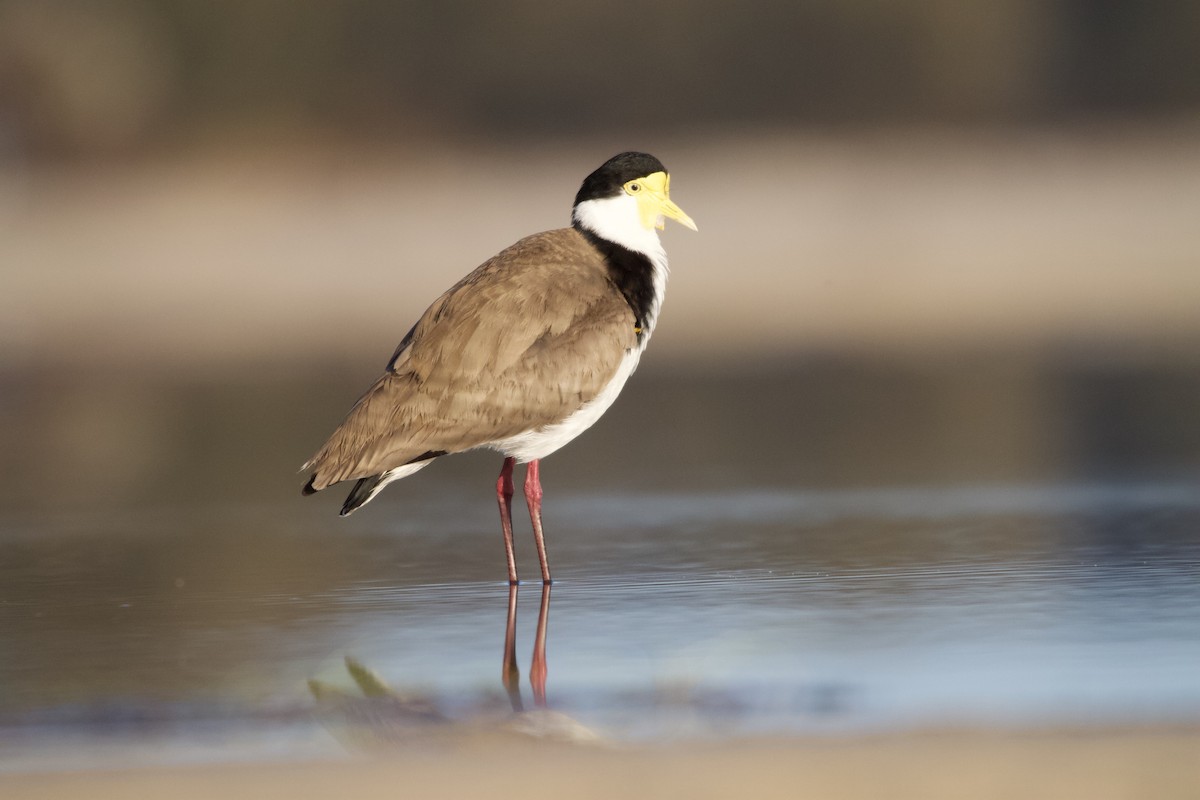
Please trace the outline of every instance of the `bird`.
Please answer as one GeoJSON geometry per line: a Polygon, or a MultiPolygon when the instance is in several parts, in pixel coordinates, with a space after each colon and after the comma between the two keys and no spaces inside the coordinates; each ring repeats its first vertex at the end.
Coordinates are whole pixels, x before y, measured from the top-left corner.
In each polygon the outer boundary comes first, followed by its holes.
{"type": "Polygon", "coordinates": [[[670,174],[659,158],[632,150],[615,155],[585,177],[574,199],[569,226],[526,236],[480,265],[435,300],[403,337],[381,375],[356,402],[341,423],[300,471],[310,475],[301,493],[308,496],[342,481],[356,481],[339,512],[344,517],[369,502],[388,484],[418,472],[440,457],[480,448],[497,450],[505,457],[496,484],[510,585],[518,585],[512,526],[513,467],[526,463],[524,490],[544,585],[551,583],[542,524],[540,462],[593,425],[612,404],[635,369],[657,324],[668,275],[668,260],[658,234],[668,218],[696,231],[696,223],[670,199],[670,174]]]}

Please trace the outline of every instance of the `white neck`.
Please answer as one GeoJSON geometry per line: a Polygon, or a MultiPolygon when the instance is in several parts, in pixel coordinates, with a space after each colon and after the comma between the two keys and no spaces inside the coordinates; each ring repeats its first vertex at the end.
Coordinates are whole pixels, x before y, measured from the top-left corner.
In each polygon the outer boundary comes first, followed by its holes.
{"type": "Polygon", "coordinates": [[[665,263],[665,252],[654,227],[647,228],[643,225],[636,198],[624,193],[608,198],[588,200],[578,204],[573,210],[573,221],[602,238],[650,257],[653,262],[659,256],[665,263]]]}
{"type": "Polygon", "coordinates": [[[645,348],[655,325],[665,293],[665,288],[669,271],[666,253],[659,239],[656,227],[646,228],[642,223],[636,199],[623,193],[614,197],[584,201],[575,206],[573,213],[573,221],[585,229],[606,240],[647,256],[653,269],[654,298],[645,323],[647,329],[641,340],[641,349],[645,348]]]}

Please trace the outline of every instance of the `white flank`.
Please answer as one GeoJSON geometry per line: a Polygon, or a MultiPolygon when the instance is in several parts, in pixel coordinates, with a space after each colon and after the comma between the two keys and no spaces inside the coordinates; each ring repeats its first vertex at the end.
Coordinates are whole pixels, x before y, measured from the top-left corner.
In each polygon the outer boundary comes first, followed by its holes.
{"type": "Polygon", "coordinates": [[[561,422],[525,432],[509,438],[489,443],[487,447],[498,450],[522,463],[548,456],[568,443],[594,424],[614,402],[628,378],[636,368],[648,337],[646,336],[639,347],[627,352],[612,379],[598,395],[561,422]]]}

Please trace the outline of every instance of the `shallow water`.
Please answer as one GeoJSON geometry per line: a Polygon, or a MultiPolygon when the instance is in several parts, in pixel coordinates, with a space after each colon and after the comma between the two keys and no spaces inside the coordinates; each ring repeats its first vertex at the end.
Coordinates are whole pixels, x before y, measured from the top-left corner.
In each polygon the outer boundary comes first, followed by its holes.
{"type": "MultiPolygon", "coordinates": [[[[538,582],[507,588],[492,486],[499,457],[473,453],[402,482],[348,520],[335,517],[340,497],[300,498],[294,468],[345,401],[287,381],[207,387],[205,403],[175,384],[125,385],[142,425],[175,432],[210,426],[206,444],[170,459],[116,448],[133,476],[96,494],[88,485],[54,503],[15,493],[0,523],[0,578],[5,645],[0,655],[0,769],[99,763],[311,756],[382,742],[407,744],[477,734],[515,735],[511,711],[520,707],[538,735],[635,743],[762,733],[863,732],[942,725],[1077,725],[1200,720],[1200,451],[1185,413],[1200,385],[1191,373],[1077,376],[1079,385],[1108,387],[1104,397],[1018,370],[980,392],[963,390],[961,372],[905,374],[889,370],[763,375],[727,383],[677,374],[632,387],[602,426],[543,465],[549,554],[556,581],[546,595],[538,582]],[[515,599],[516,682],[503,680],[510,601],[515,599]],[[285,420],[296,396],[311,397],[312,418],[247,428],[248,419],[285,420]],[[534,652],[539,621],[545,629],[544,656],[534,652]],[[231,476],[264,475],[232,489],[231,476]],[[829,464],[823,480],[803,478],[829,464]]],[[[537,576],[527,521],[517,507],[518,559],[524,578],[537,576]]],[[[34,414],[17,443],[68,421],[34,414]]],[[[44,383],[24,377],[13,405],[49,394],[44,383]]]]}

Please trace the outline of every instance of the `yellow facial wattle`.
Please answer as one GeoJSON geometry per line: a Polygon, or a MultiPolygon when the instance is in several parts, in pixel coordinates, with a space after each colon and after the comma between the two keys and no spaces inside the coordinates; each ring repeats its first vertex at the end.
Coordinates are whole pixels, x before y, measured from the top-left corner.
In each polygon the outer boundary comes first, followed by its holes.
{"type": "Polygon", "coordinates": [[[642,223],[648,229],[655,228],[662,229],[666,226],[663,221],[664,217],[673,219],[693,230],[698,230],[693,220],[669,198],[669,174],[660,171],[624,183],[624,192],[636,198],[642,223]]]}

